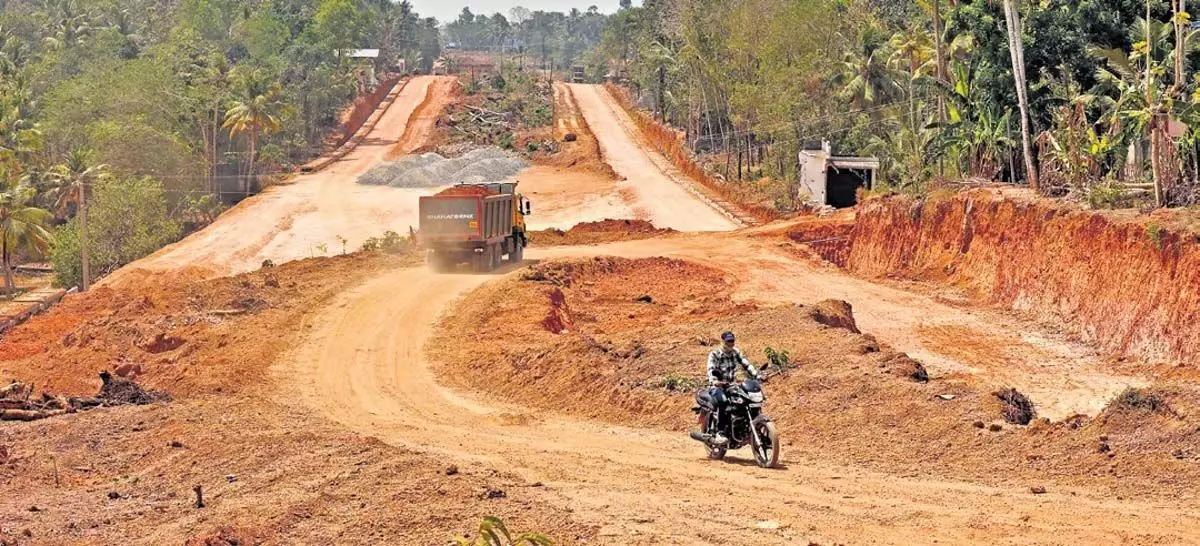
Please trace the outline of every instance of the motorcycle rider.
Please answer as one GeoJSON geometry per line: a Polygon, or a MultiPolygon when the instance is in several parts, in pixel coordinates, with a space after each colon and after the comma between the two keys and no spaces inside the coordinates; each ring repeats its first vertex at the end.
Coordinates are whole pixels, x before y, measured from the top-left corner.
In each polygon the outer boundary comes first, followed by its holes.
{"type": "Polygon", "coordinates": [[[716,409],[717,429],[712,441],[718,445],[726,444],[729,440],[722,435],[723,428],[722,424],[724,407],[726,402],[724,387],[736,381],[737,368],[741,366],[750,378],[758,379],[758,372],[740,349],[736,347],[736,338],[732,332],[728,331],[721,334],[722,346],[710,352],[707,363],[707,373],[709,380],[709,394],[713,401],[716,409]]]}

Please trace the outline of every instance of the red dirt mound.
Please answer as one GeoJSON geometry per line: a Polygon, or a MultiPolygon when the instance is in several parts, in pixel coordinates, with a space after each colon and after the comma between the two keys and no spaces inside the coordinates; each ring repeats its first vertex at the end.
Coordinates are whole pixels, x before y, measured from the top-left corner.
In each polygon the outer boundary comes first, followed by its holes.
{"type": "Polygon", "coordinates": [[[621,220],[613,219],[607,219],[600,221],[578,223],[569,230],[570,233],[666,233],[675,231],[670,229],[661,229],[657,228],[650,222],[646,220],[632,219],[625,219],[621,220]]]}
{"type": "Polygon", "coordinates": [[[299,261],[234,277],[198,282],[159,276],[156,282],[128,291],[101,286],[85,294],[71,295],[54,308],[11,330],[0,342],[0,377],[14,377],[59,394],[92,394],[96,375],[103,370],[122,370],[152,388],[182,395],[215,389],[240,388],[262,376],[275,354],[287,343],[277,334],[295,326],[302,313],[356,279],[364,278],[381,269],[419,263],[417,257],[370,253],[299,261]]]}
{"type": "Polygon", "coordinates": [[[675,234],[675,230],[668,228],[658,228],[648,221],[632,219],[606,219],[601,221],[578,223],[569,230],[549,229],[529,233],[531,244],[545,246],[559,246],[597,244],[644,239],[675,234]]]}

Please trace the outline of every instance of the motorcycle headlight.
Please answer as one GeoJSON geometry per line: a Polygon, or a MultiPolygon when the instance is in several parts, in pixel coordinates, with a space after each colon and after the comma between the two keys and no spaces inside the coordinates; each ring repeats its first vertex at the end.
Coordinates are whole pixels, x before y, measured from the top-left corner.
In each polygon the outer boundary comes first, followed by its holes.
{"type": "Polygon", "coordinates": [[[764,401],[764,396],[762,392],[756,392],[752,393],[747,393],[747,396],[750,402],[760,403],[764,401]]]}

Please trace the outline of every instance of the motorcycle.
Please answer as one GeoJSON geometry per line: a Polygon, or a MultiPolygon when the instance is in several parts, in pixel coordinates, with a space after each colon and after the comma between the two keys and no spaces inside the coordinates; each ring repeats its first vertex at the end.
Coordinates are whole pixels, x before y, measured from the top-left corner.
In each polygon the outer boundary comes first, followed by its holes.
{"type": "Polygon", "coordinates": [[[696,395],[696,406],[692,409],[697,415],[701,429],[690,432],[690,437],[705,444],[710,459],[719,460],[724,458],[728,450],[750,446],[757,464],[764,468],[773,468],[778,464],[779,452],[779,437],[774,423],[762,410],[766,397],[761,386],[773,376],[787,375],[788,370],[782,367],[770,369],[767,363],[757,379],[748,379],[739,383],[732,383],[725,388],[726,405],[718,420],[716,404],[707,388],[699,390],[696,395]],[[717,432],[721,432],[725,442],[717,442],[717,432]]]}

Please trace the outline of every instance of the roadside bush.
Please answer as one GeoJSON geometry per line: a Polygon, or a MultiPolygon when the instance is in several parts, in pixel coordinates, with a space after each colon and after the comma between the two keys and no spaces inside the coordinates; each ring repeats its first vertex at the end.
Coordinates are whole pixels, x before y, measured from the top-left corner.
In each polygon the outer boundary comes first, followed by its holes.
{"type": "Polygon", "coordinates": [[[382,237],[372,237],[367,239],[361,247],[362,251],[369,252],[376,252],[399,253],[408,250],[411,245],[411,240],[402,236],[396,232],[389,230],[384,233],[382,237]]]}
{"type": "MultiPolygon", "coordinates": [[[[115,178],[96,182],[88,210],[91,273],[94,281],[122,266],[152,253],[162,247],[179,239],[182,233],[180,224],[169,217],[167,203],[162,187],[157,181],[149,178],[115,178]]],[[[56,285],[64,287],[76,286],[82,282],[82,264],[78,216],[59,228],[56,233],[57,243],[51,255],[51,261],[56,274],[56,285]]]]}

